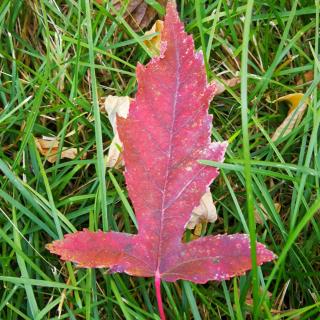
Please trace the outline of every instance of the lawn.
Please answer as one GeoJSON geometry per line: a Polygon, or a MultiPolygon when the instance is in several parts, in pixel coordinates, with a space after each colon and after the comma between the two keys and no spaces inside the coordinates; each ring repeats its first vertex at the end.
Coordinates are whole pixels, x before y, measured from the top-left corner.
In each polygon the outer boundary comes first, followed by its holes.
{"type": "MultiPolygon", "coordinates": [[[[0,7],[0,240],[2,253],[0,259],[0,319],[159,319],[154,282],[152,278],[131,277],[122,273],[109,274],[107,269],[83,269],[70,262],[62,261],[46,249],[46,244],[82,228],[136,232],[135,219],[126,186],[122,167],[106,167],[106,158],[114,133],[104,106],[105,98],[110,95],[135,97],[137,87],[135,71],[138,62],[146,65],[153,53],[144,41],[155,35],[145,35],[157,18],[162,19],[166,9],[161,1],[145,0],[158,14],[143,30],[133,25],[128,14],[128,1],[123,1],[122,6],[113,6],[109,1],[1,0],[0,7]],[[57,144],[48,148],[38,145],[56,138],[57,144]],[[65,154],[66,150],[73,150],[68,158],[65,154]],[[50,158],[54,147],[56,158],[50,158]]],[[[208,81],[220,81],[223,91],[212,100],[209,111],[213,116],[212,140],[230,142],[224,163],[203,162],[220,168],[220,174],[210,188],[219,218],[213,223],[201,223],[196,230],[187,230],[184,238],[191,239],[201,229],[201,235],[248,233],[251,239],[263,243],[279,257],[275,260],[227,281],[196,284],[186,281],[162,282],[164,309],[168,319],[320,319],[320,93],[319,31],[320,0],[226,1],[177,0],[177,9],[188,33],[192,35],[197,49],[203,51],[208,81]]]]}

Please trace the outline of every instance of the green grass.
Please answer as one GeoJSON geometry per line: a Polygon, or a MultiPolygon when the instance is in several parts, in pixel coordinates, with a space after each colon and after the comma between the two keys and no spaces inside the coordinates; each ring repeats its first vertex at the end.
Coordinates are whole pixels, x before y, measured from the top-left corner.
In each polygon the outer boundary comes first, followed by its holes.
{"type": "MultiPolygon", "coordinates": [[[[158,319],[153,279],[134,278],[123,274],[108,275],[103,269],[91,270],[79,269],[72,263],[63,263],[45,249],[45,245],[67,233],[84,228],[135,232],[136,222],[128,198],[122,173],[118,170],[105,171],[104,160],[113,135],[109,120],[99,109],[102,98],[110,94],[134,96],[136,91],[135,64],[149,61],[150,52],[143,43],[143,32],[135,32],[123,19],[123,10],[113,17],[109,4],[97,5],[91,1],[33,1],[3,0],[0,4],[0,238],[2,253],[0,259],[0,319],[59,319],[91,319],[158,319]],[[58,136],[65,146],[78,148],[80,154],[74,160],[61,159],[61,147],[57,163],[51,164],[38,152],[33,138],[42,136],[58,136]]],[[[214,117],[213,140],[230,140],[225,164],[204,163],[221,167],[221,174],[212,187],[212,194],[217,203],[219,221],[207,227],[206,234],[246,232],[252,241],[257,240],[264,243],[278,255],[278,259],[231,281],[201,285],[181,281],[163,284],[164,308],[169,319],[317,319],[320,315],[320,146],[319,142],[320,104],[318,89],[320,80],[319,43],[319,0],[287,1],[213,1],[178,1],[179,11],[189,33],[193,34],[197,49],[204,51],[206,71],[209,79],[241,77],[241,84],[214,98],[210,110],[214,117]],[[311,102],[301,123],[286,136],[272,142],[271,136],[286,115],[288,106],[273,101],[292,92],[302,92],[311,102]],[[303,85],[296,82],[308,71],[313,71],[313,80],[303,85]],[[262,224],[256,224],[255,215],[261,216],[262,224]],[[276,204],[282,204],[279,213],[276,204]]],[[[163,10],[157,2],[149,0],[160,14],[163,10]]]]}

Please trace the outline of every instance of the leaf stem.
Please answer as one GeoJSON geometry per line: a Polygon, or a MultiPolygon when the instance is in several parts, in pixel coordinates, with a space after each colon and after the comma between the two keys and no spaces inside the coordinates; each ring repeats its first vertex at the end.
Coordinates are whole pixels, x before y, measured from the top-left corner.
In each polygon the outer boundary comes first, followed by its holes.
{"type": "Polygon", "coordinates": [[[159,313],[161,320],[165,320],[166,319],[163,307],[163,304],[161,294],[161,280],[159,272],[156,272],[155,279],[155,283],[156,295],[158,307],[159,313]]]}

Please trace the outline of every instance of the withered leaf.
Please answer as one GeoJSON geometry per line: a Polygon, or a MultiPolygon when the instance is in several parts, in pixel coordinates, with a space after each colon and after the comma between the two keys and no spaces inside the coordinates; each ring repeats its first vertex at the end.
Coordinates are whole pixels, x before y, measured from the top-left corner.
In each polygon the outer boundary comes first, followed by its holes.
{"type": "MultiPolygon", "coordinates": [[[[35,144],[41,155],[45,156],[50,163],[53,163],[57,161],[58,152],[59,148],[59,140],[55,137],[45,137],[41,138],[35,138],[35,144]]],[[[72,148],[63,147],[61,153],[61,158],[75,159],[77,156],[79,151],[83,150],[82,149],[72,148]]]]}
{"type": "Polygon", "coordinates": [[[153,37],[147,40],[144,40],[145,45],[147,46],[153,55],[154,56],[156,56],[160,54],[161,37],[161,33],[163,29],[163,21],[159,20],[157,20],[154,24],[151,29],[146,32],[145,31],[145,35],[150,35],[154,34],[153,36],[153,37]],[[159,33],[157,34],[154,33],[159,33]]]}
{"type": "MultiPolygon", "coordinates": [[[[129,0],[124,16],[124,17],[128,23],[135,31],[139,31],[139,30],[149,26],[149,25],[153,20],[156,17],[157,13],[155,9],[142,0],[129,0]]],[[[112,0],[113,6],[117,12],[124,6],[126,2],[122,0],[112,0]]],[[[165,6],[168,0],[156,0],[160,5],[165,6]]]]}
{"type": "Polygon", "coordinates": [[[126,96],[122,97],[115,96],[109,95],[104,102],[104,106],[113,129],[114,137],[109,148],[108,155],[107,154],[106,165],[108,167],[117,167],[123,165],[122,160],[120,159],[122,144],[119,137],[117,127],[116,120],[117,116],[124,118],[126,118],[128,114],[129,110],[130,102],[130,98],[126,96]]]}
{"type": "Polygon", "coordinates": [[[199,206],[193,209],[192,214],[187,224],[187,228],[189,229],[193,229],[195,228],[197,224],[204,222],[209,222],[214,223],[217,219],[217,217],[216,208],[213,202],[212,196],[210,191],[207,191],[201,198],[199,206]]]}
{"type": "Polygon", "coordinates": [[[217,90],[215,94],[218,95],[222,94],[226,89],[226,86],[231,88],[235,86],[240,83],[240,79],[239,77],[235,77],[233,78],[224,80],[223,82],[221,81],[215,81],[217,86],[217,90]]]}
{"type": "Polygon", "coordinates": [[[304,94],[300,93],[293,93],[295,94],[290,94],[279,98],[275,101],[278,102],[284,101],[290,104],[290,108],[287,116],[278,128],[277,128],[272,137],[272,141],[276,141],[279,137],[283,137],[285,136],[292,131],[292,129],[296,127],[301,121],[306,109],[308,105],[309,100],[308,100],[304,103],[297,109],[304,94]]]}

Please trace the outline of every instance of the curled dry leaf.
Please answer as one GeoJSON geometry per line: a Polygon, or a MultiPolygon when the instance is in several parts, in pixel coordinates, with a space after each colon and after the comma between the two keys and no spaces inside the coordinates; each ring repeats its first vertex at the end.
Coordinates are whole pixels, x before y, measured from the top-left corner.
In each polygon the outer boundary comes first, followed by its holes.
{"type": "Polygon", "coordinates": [[[216,208],[213,202],[212,196],[210,191],[207,191],[202,197],[200,201],[200,205],[193,209],[192,214],[187,224],[187,228],[189,229],[193,229],[197,226],[196,225],[202,222],[209,222],[214,223],[217,219],[217,217],[216,208]]]}
{"type": "MultiPolygon", "coordinates": [[[[305,72],[303,75],[296,78],[297,85],[303,85],[303,84],[312,82],[314,79],[314,72],[310,70],[310,71],[305,72]]],[[[320,82],[318,85],[318,88],[320,88],[320,82]]]]}
{"type": "Polygon", "coordinates": [[[108,153],[106,161],[106,166],[111,168],[121,166],[123,165],[123,161],[120,159],[122,144],[119,137],[116,122],[117,116],[124,118],[128,118],[127,117],[129,110],[130,102],[130,98],[126,96],[122,97],[115,96],[109,95],[106,99],[104,105],[106,111],[114,133],[114,137],[111,143],[108,153]]]}
{"type": "MultiPolygon", "coordinates": [[[[41,155],[45,156],[50,163],[53,163],[57,161],[58,152],[59,148],[59,140],[55,137],[44,137],[42,138],[35,138],[35,142],[38,149],[41,155]]],[[[63,147],[62,150],[61,154],[61,158],[75,159],[78,154],[78,152],[82,150],[83,149],[71,148],[63,147]]]]}
{"type": "MultiPolygon", "coordinates": [[[[247,293],[246,296],[245,303],[250,306],[253,306],[253,299],[252,292],[252,288],[250,288],[247,293]]],[[[259,293],[262,294],[263,294],[264,291],[263,288],[259,287],[259,293]]],[[[268,291],[267,291],[267,295],[270,299],[272,295],[272,293],[268,291]]],[[[240,291],[239,289],[239,293],[240,295],[240,291]]]]}
{"type": "Polygon", "coordinates": [[[159,20],[157,20],[154,24],[151,29],[146,32],[145,31],[145,35],[150,35],[155,34],[150,39],[146,40],[144,40],[144,43],[149,49],[154,56],[156,56],[160,54],[161,34],[161,33],[163,29],[163,21],[159,20]]]}
{"type": "Polygon", "coordinates": [[[274,102],[279,102],[284,101],[290,104],[290,108],[287,116],[281,124],[276,130],[272,137],[272,141],[276,141],[279,137],[283,137],[285,136],[292,131],[292,129],[296,127],[301,121],[306,109],[309,102],[308,100],[304,103],[297,109],[304,94],[300,93],[293,93],[295,94],[290,94],[279,98],[274,102]]]}
{"type": "MultiPolygon", "coordinates": [[[[133,30],[137,31],[146,27],[150,24],[157,14],[156,10],[152,6],[148,5],[145,1],[141,0],[129,0],[126,10],[124,14],[124,17],[128,23],[133,29],[133,30]]],[[[118,11],[124,6],[126,2],[122,0],[111,0],[115,10],[118,11]]],[[[168,0],[156,0],[160,5],[165,6],[168,0]]]]}
{"type": "MultiPolygon", "coordinates": [[[[268,212],[266,208],[264,207],[262,203],[259,203],[258,205],[261,210],[260,212],[256,207],[254,211],[255,215],[255,220],[258,224],[263,225],[265,220],[269,219],[268,218],[267,212],[268,212]]],[[[279,203],[274,203],[274,206],[277,213],[279,213],[281,209],[281,204],[279,203]]]]}
{"type": "Polygon", "coordinates": [[[223,93],[226,89],[226,87],[231,87],[231,88],[235,86],[240,83],[240,79],[239,77],[235,77],[233,78],[224,80],[223,82],[221,81],[215,81],[217,87],[217,91],[216,91],[215,95],[219,95],[223,93]]]}

